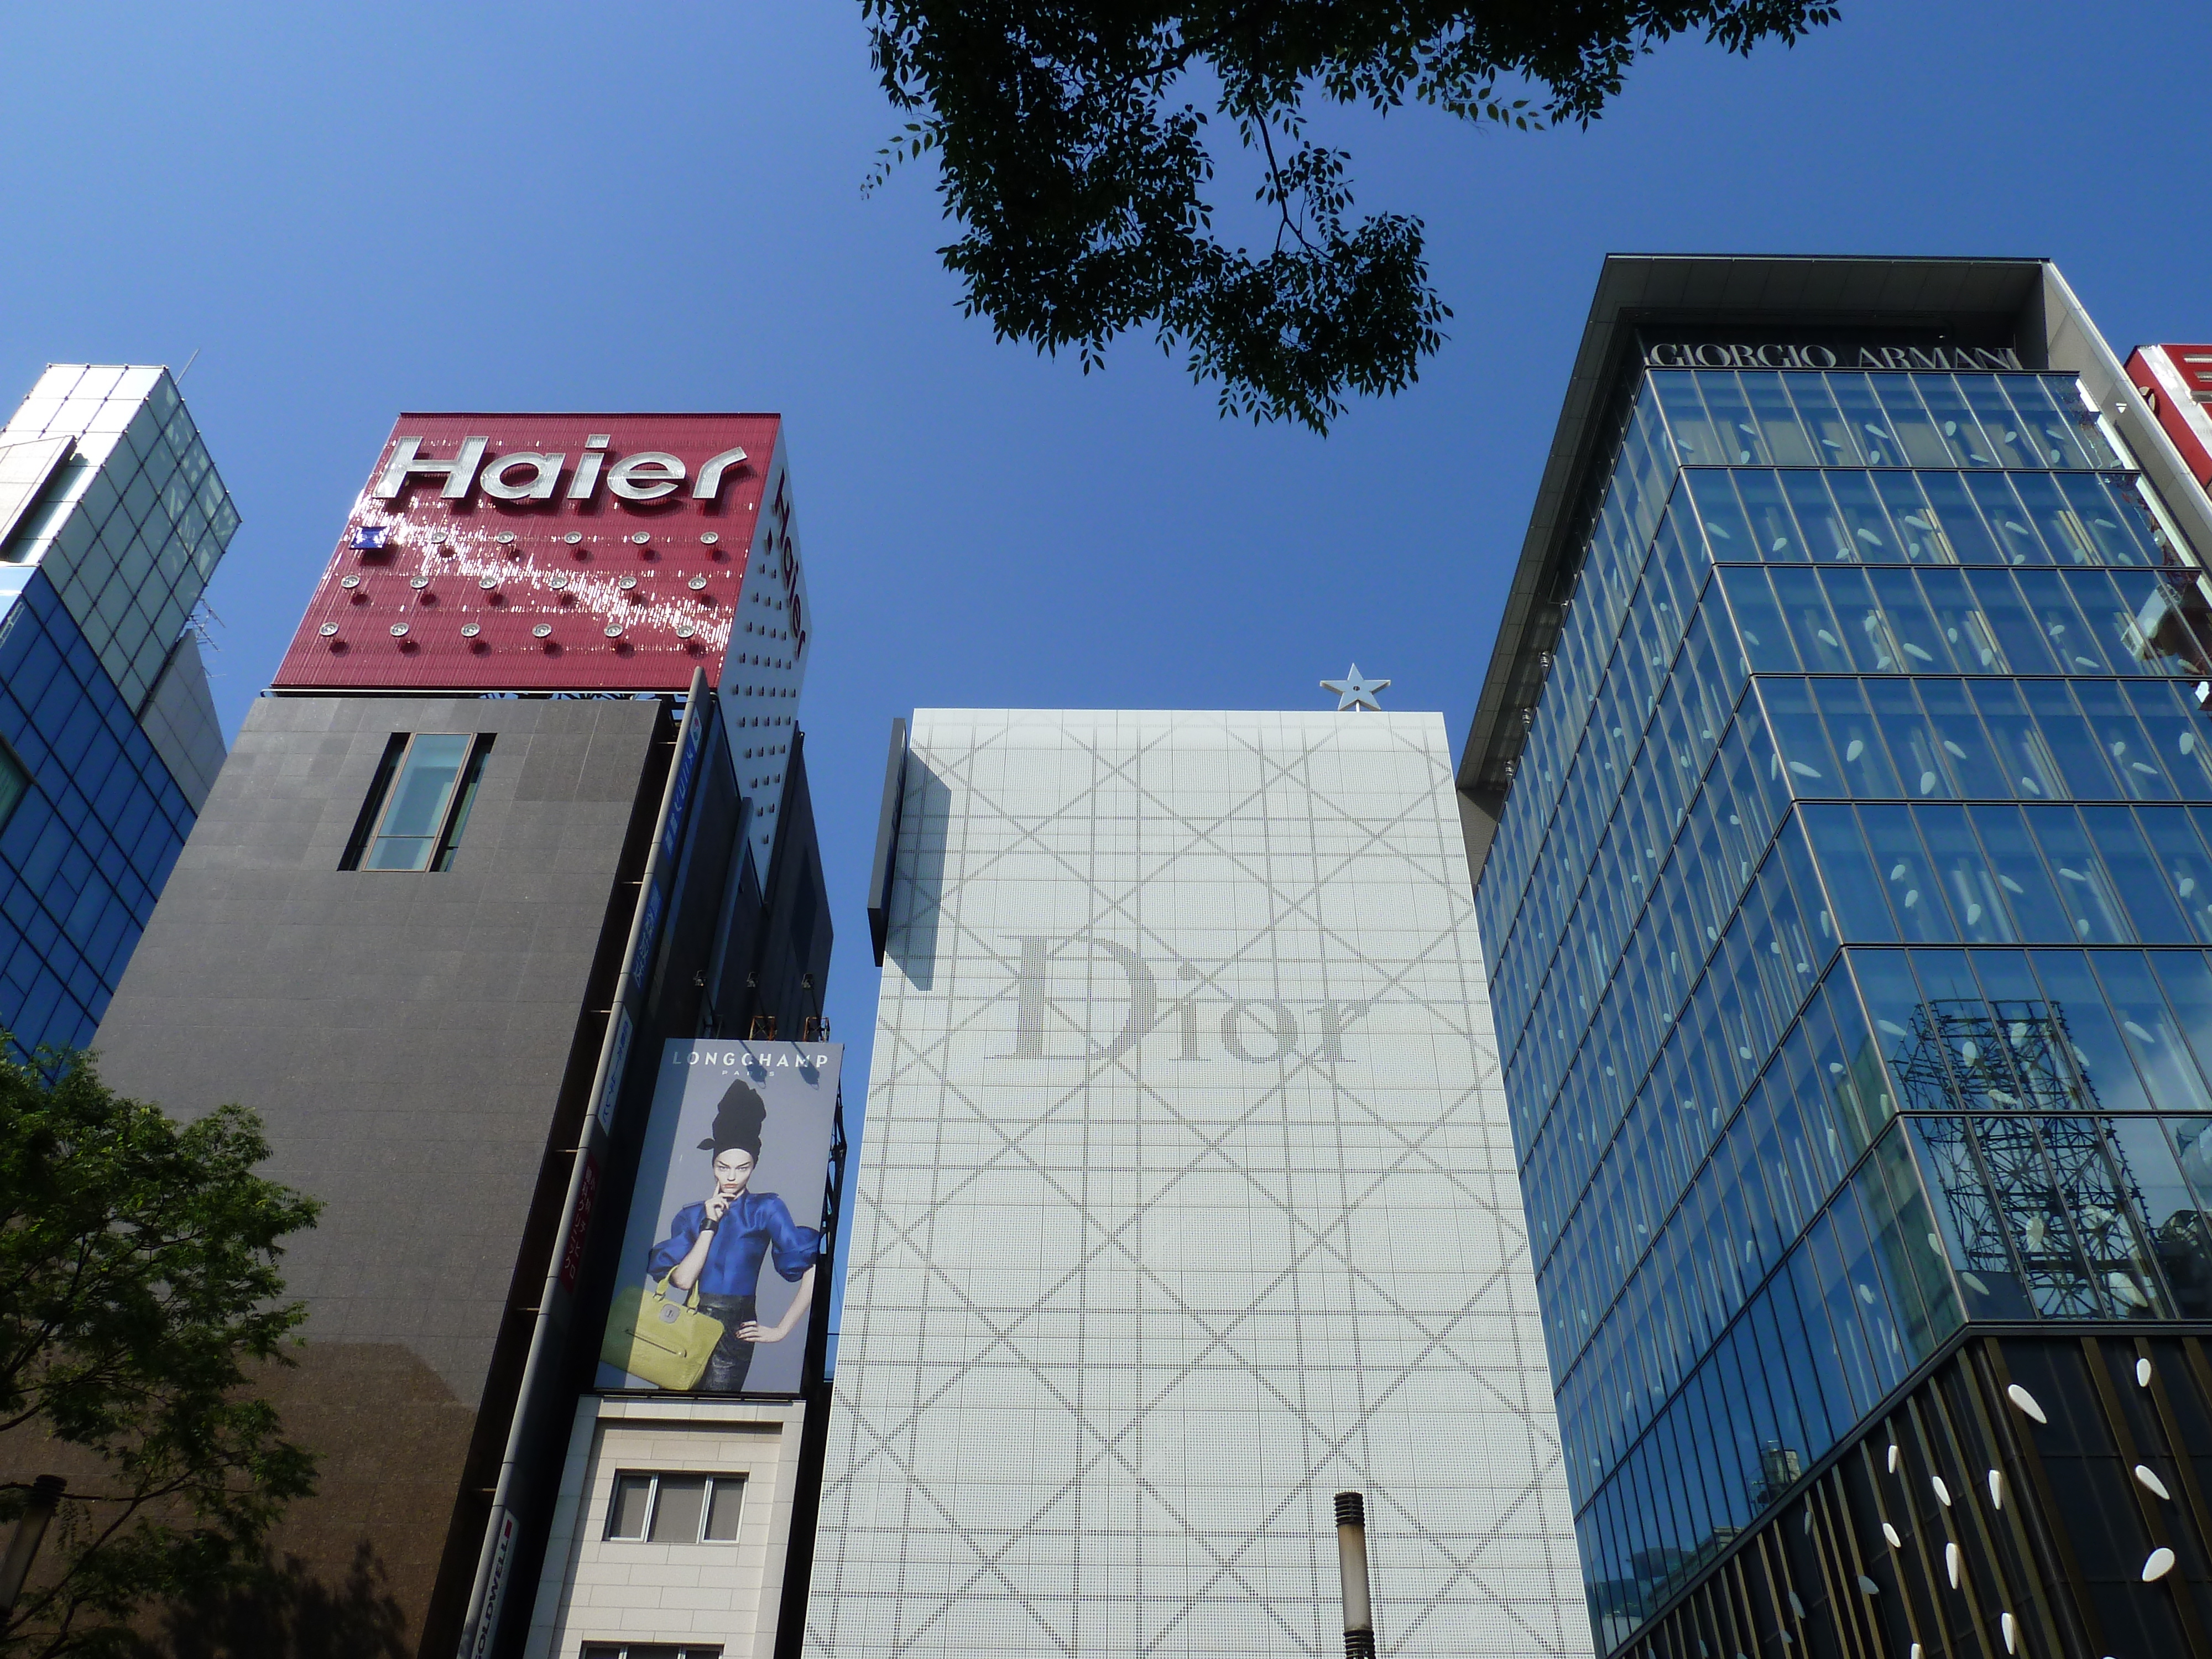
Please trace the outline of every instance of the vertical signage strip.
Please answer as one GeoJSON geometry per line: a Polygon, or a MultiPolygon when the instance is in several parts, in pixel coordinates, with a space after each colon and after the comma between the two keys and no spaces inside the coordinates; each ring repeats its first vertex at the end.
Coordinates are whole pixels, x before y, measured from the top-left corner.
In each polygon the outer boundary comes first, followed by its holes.
{"type": "Polygon", "coordinates": [[[676,865],[669,848],[680,844],[682,825],[713,704],[702,670],[694,670],[669,775],[663,793],[616,987],[616,1006],[608,1020],[580,1130],[577,1149],[514,1409],[459,1652],[459,1659],[473,1659],[489,1651],[505,1598],[505,1563],[514,1547],[513,1489],[532,1400],[553,1370],[547,1359],[556,1312],[564,1312],[574,1282],[567,1267],[572,1255],[580,1255],[603,1143],[611,1133],[613,1103],[631,1047],[633,1010],[655,945],[664,903],[663,889],[676,865]]]}

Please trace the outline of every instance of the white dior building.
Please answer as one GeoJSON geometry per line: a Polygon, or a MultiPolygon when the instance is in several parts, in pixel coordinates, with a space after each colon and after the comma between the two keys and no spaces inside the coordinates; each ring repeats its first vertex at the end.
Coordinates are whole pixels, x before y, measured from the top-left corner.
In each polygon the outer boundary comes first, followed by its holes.
{"type": "Polygon", "coordinates": [[[1442,720],[1434,714],[927,710],[895,746],[871,911],[885,963],[805,1639],[815,1659],[959,1655],[1330,1656],[1344,1650],[1333,1494],[1365,1494],[1378,1650],[1386,1656],[1587,1656],[1590,1639],[1442,720]]]}

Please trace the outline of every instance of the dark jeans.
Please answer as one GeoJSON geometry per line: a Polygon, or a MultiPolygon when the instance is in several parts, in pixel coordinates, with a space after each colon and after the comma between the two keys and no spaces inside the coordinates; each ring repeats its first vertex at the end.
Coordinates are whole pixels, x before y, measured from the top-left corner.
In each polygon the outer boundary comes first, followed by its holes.
{"type": "Polygon", "coordinates": [[[698,1298],[698,1310],[722,1323],[725,1332],[713,1352],[697,1388],[701,1393],[734,1394],[742,1392],[757,1345],[740,1340],[737,1334],[738,1326],[757,1319],[756,1297],[729,1297],[702,1293],[698,1298]]]}

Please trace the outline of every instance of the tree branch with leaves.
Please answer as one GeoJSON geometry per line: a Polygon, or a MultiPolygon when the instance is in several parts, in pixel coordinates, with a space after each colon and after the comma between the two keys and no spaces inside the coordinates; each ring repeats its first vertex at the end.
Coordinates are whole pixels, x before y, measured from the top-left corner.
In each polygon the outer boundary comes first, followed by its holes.
{"type": "Polygon", "coordinates": [[[37,1066],[0,1060],[0,1527],[10,1527],[27,1503],[33,1474],[62,1473],[70,1485],[27,1588],[0,1628],[0,1654],[49,1656],[128,1650],[133,1620],[159,1603],[209,1594],[246,1581],[258,1566],[261,1543],[288,1502],[313,1491],[313,1455],[283,1438],[276,1413],[252,1388],[256,1370],[289,1361],[305,1308],[283,1301],[282,1240],[315,1221],[316,1203],[254,1173],[270,1150],[253,1115],[233,1105],[181,1127],[155,1106],[119,1097],[103,1085],[89,1057],[42,1054],[37,1066]]]}
{"type": "Polygon", "coordinates": [[[963,310],[1049,355],[1073,349],[1087,374],[1122,333],[1149,326],[1164,351],[1182,351],[1194,380],[1216,383],[1222,414],[1297,422],[1324,433],[1352,395],[1401,392],[1440,346],[1450,311],[1430,279],[1421,217],[1387,212],[1354,219],[1348,155],[1309,137],[1307,100],[1388,111],[1415,100],[1472,123],[1527,129],[1596,119],[1636,58],[1689,32],[1740,55],[1766,40],[1789,43],[1838,15],[1829,0],[1498,0],[1481,5],[1412,0],[1218,0],[1218,3],[1123,4],[1101,0],[863,0],[877,71],[894,107],[915,118],[881,154],[867,188],[880,186],[902,161],[934,155],[945,213],[963,233],[939,253],[964,285],[963,310]],[[1215,117],[1257,161],[1254,200],[1272,210],[1272,246],[1259,254],[1218,239],[1208,193],[1218,164],[1205,140],[1215,117]]]}

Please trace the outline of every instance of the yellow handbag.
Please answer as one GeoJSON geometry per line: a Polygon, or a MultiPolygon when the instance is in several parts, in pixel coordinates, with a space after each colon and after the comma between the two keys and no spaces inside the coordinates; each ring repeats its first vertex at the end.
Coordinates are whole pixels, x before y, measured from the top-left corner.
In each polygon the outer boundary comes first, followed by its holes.
{"type": "Polygon", "coordinates": [[[696,1285],[682,1299],[670,1297],[668,1280],[622,1287],[615,1295],[602,1347],[602,1361],[665,1389],[684,1393],[695,1389],[726,1329],[721,1322],[691,1305],[698,1295],[696,1285]]]}

